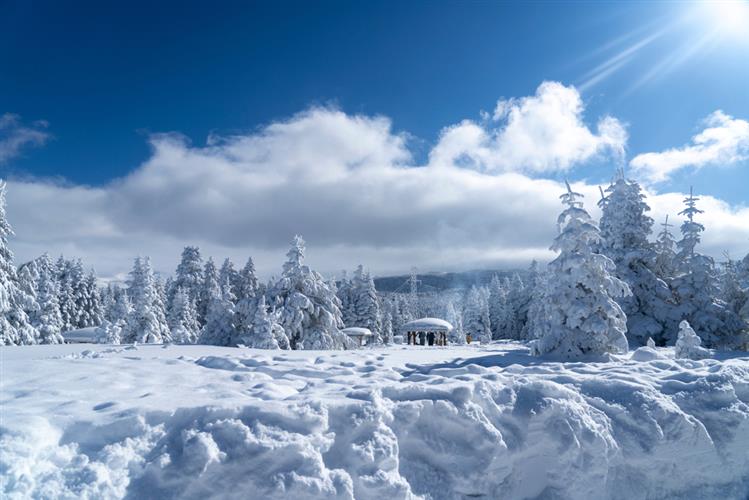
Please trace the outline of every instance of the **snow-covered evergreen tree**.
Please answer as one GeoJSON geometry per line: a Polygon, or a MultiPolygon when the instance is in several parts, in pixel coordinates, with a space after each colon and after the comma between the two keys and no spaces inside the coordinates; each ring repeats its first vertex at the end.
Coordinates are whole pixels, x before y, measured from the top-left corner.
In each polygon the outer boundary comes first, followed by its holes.
{"type": "Polygon", "coordinates": [[[600,224],[601,240],[599,248],[600,252],[613,260],[616,266],[616,276],[628,284],[632,293],[617,300],[627,316],[627,328],[629,339],[642,346],[648,337],[652,337],[662,344],[666,342],[668,329],[676,323],[670,319],[674,313],[674,305],[670,290],[666,282],[659,278],[654,271],[656,254],[648,238],[652,231],[653,219],[646,214],[650,209],[638,183],[624,177],[623,171],[619,171],[616,178],[606,190],[606,194],[599,203],[602,213],[600,224]]]}
{"type": "Polygon", "coordinates": [[[472,339],[480,341],[482,345],[486,345],[490,343],[491,339],[491,328],[488,303],[485,293],[480,289],[474,285],[470,290],[467,295],[464,307],[463,320],[463,326],[466,334],[470,334],[472,339]]]}
{"type": "Polygon", "coordinates": [[[180,287],[187,295],[190,301],[193,302],[198,310],[198,321],[201,326],[204,322],[205,305],[201,301],[201,292],[203,288],[204,280],[203,263],[199,248],[192,246],[186,246],[181,255],[181,260],[177,268],[170,288],[167,289],[167,300],[170,305],[173,301],[173,296],[180,287]]]}
{"type": "Polygon", "coordinates": [[[349,324],[344,322],[347,326],[368,328],[374,334],[370,344],[375,345],[382,345],[382,339],[381,331],[382,327],[382,320],[379,301],[374,281],[369,273],[364,271],[363,266],[359,265],[355,272],[350,286],[349,297],[349,308],[352,317],[349,324]]]}
{"type": "Polygon", "coordinates": [[[97,283],[96,272],[92,269],[84,279],[84,287],[85,301],[84,305],[86,326],[97,326],[104,320],[103,307],[101,297],[101,293],[97,283]]]}
{"type": "Polygon", "coordinates": [[[279,349],[280,347],[277,338],[286,338],[282,328],[275,320],[274,315],[269,313],[267,307],[264,296],[260,296],[255,307],[255,316],[253,322],[253,328],[251,332],[243,334],[240,338],[240,343],[248,347],[262,349],[279,349]]]}
{"type": "Polygon", "coordinates": [[[502,283],[498,275],[494,274],[489,285],[489,309],[492,334],[492,339],[500,339],[502,334],[501,329],[505,323],[506,310],[507,306],[506,297],[507,293],[502,286],[502,283]]]}
{"type": "Polygon", "coordinates": [[[450,300],[446,303],[445,319],[453,326],[453,330],[450,331],[448,335],[448,342],[451,344],[460,345],[464,345],[467,343],[466,334],[463,325],[463,317],[459,308],[455,306],[454,301],[450,300]]]}
{"type": "Polygon", "coordinates": [[[219,279],[218,272],[213,260],[210,256],[204,266],[202,274],[202,280],[196,304],[199,322],[202,326],[206,324],[209,307],[219,289],[219,279]]]}
{"type": "Polygon", "coordinates": [[[616,268],[612,260],[594,251],[601,239],[598,227],[578,200],[582,195],[575,192],[567,184],[567,192],[560,197],[567,208],[559,215],[558,222],[560,231],[551,248],[560,253],[549,265],[550,275],[543,293],[544,308],[540,311],[545,317],[533,319],[538,331],[534,332],[538,338],[532,344],[532,349],[535,354],[551,353],[562,358],[573,359],[588,355],[599,355],[610,352],[627,352],[626,327],[626,316],[615,299],[630,293],[628,286],[612,274],[616,268]]]}
{"type": "Polygon", "coordinates": [[[204,299],[208,299],[208,306],[205,324],[201,331],[199,342],[205,344],[224,346],[232,346],[237,336],[237,331],[235,325],[235,308],[234,303],[236,299],[233,293],[229,274],[224,274],[219,277],[219,281],[215,282],[214,275],[211,271],[212,260],[210,258],[206,265],[204,299]]]}
{"type": "Polygon", "coordinates": [[[78,313],[72,273],[72,269],[73,263],[64,259],[61,255],[56,264],[58,288],[58,298],[63,325],[63,331],[76,329],[78,324],[78,313]]]}
{"type": "Polygon", "coordinates": [[[105,319],[111,323],[122,328],[126,323],[132,309],[132,307],[130,299],[126,289],[116,285],[110,285],[110,299],[105,310],[105,319]]]}
{"type": "Polygon", "coordinates": [[[244,267],[239,273],[237,288],[237,300],[235,308],[235,327],[237,338],[232,341],[232,344],[244,344],[243,339],[253,332],[257,304],[260,293],[258,280],[256,275],[254,263],[251,256],[244,267]]]}
{"type": "Polygon", "coordinates": [[[343,325],[340,309],[340,301],[319,273],[312,270],[304,264],[305,250],[304,240],[300,236],[296,236],[287,255],[281,278],[274,284],[270,294],[274,302],[280,309],[280,323],[289,339],[292,349],[343,349],[355,347],[353,342],[339,330],[343,325]]]}
{"type": "Polygon", "coordinates": [[[392,311],[388,308],[383,308],[382,319],[382,340],[384,345],[391,345],[393,342],[394,330],[393,332],[392,311]]]}
{"type": "Polygon", "coordinates": [[[679,214],[686,217],[681,227],[682,238],[677,245],[679,249],[677,257],[677,274],[672,281],[672,286],[678,305],[678,316],[686,320],[698,332],[709,347],[724,347],[733,348],[743,343],[743,321],[720,300],[715,267],[713,259],[697,252],[695,247],[699,244],[704,226],[696,221],[695,217],[703,212],[697,208],[697,199],[690,190],[690,195],[684,199],[685,207],[679,214]]]}
{"type": "Polygon", "coordinates": [[[658,277],[668,283],[670,283],[670,279],[674,276],[676,268],[676,241],[669,229],[672,225],[668,223],[668,216],[666,216],[665,222],[660,225],[664,228],[659,232],[654,248],[655,248],[656,256],[653,269],[658,277]]]}
{"type": "Polygon", "coordinates": [[[171,342],[171,336],[165,314],[165,308],[158,293],[156,281],[148,257],[143,258],[139,257],[135,259],[133,270],[130,272],[129,295],[132,301],[132,307],[122,332],[122,339],[124,343],[154,343],[171,342]]]}
{"type": "Polygon", "coordinates": [[[687,320],[682,320],[679,325],[679,330],[678,337],[675,344],[674,353],[676,358],[684,358],[697,360],[710,357],[710,351],[700,346],[702,342],[700,338],[692,328],[687,320]]]}
{"type": "Polygon", "coordinates": [[[168,322],[172,338],[175,343],[182,344],[195,344],[198,340],[200,332],[200,327],[197,321],[197,314],[194,303],[190,299],[187,293],[182,288],[177,288],[173,295],[172,303],[169,309],[168,322]]]}
{"type": "Polygon", "coordinates": [[[6,186],[4,182],[0,180],[0,345],[18,345],[33,344],[37,342],[38,333],[30,322],[26,311],[32,308],[33,298],[21,289],[17,279],[17,272],[13,260],[13,254],[8,245],[8,237],[13,234],[12,229],[6,218],[5,204],[5,194],[6,186]]]}
{"type": "Polygon", "coordinates": [[[37,329],[39,333],[39,343],[46,344],[56,344],[63,343],[64,340],[61,334],[63,323],[59,308],[57,285],[55,277],[54,271],[50,266],[40,269],[37,287],[37,300],[39,307],[34,319],[34,325],[37,329]]]}
{"type": "Polygon", "coordinates": [[[234,265],[230,258],[226,258],[223,263],[219,271],[219,282],[228,284],[231,293],[235,300],[237,299],[240,285],[240,276],[234,267],[234,265]]]}

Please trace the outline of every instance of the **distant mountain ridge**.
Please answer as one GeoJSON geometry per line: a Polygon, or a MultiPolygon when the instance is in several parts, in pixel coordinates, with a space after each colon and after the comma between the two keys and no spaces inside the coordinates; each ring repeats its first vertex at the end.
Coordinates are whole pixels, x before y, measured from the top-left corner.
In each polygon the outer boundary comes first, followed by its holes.
{"type": "MultiPolygon", "coordinates": [[[[511,276],[517,272],[525,282],[528,273],[526,269],[506,270],[475,270],[460,272],[429,273],[418,274],[419,286],[419,291],[438,291],[452,289],[462,289],[469,288],[473,285],[488,285],[495,274],[502,278],[511,276]]],[[[408,293],[410,289],[408,282],[410,275],[399,275],[374,278],[377,290],[381,292],[396,292],[408,293]]]]}

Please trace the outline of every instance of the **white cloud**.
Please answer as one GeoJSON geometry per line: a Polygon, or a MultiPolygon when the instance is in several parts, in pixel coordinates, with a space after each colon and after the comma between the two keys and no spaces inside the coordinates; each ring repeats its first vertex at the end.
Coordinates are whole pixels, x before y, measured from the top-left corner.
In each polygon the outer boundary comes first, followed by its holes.
{"type": "Polygon", "coordinates": [[[531,173],[568,170],[573,166],[600,155],[610,154],[619,159],[623,158],[627,137],[626,128],[615,118],[607,116],[599,119],[595,133],[583,121],[584,104],[577,89],[554,82],[544,82],[538,88],[535,95],[518,99],[500,100],[497,104],[492,118],[494,123],[479,124],[469,120],[445,129],[430,156],[430,163],[434,165],[456,164],[497,172],[517,171],[531,173]]]}
{"type": "Polygon", "coordinates": [[[46,131],[47,125],[46,121],[37,121],[29,125],[22,124],[19,116],[11,113],[6,113],[0,116],[0,165],[18,156],[24,147],[39,146],[43,144],[49,139],[49,135],[46,131]]]}
{"type": "MultiPolygon", "coordinates": [[[[99,189],[29,181],[9,181],[8,215],[17,235],[11,244],[20,262],[47,251],[82,257],[106,277],[127,271],[135,254],[150,254],[158,270],[172,273],[183,245],[196,244],[215,257],[229,256],[240,263],[252,254],[265,277],[278,272],[291,236],[301,232],[309,242],[309,262],[327,274],[362,262],[379,274],[407,271],[413,264],[424,270],[447,270],[501,266],[526,266],[532,258],[545,259],[552,255],[548,248],[556,232],[555,221],[561,207],[558,197],[564,186],[551,180],[534,179],[517,172],[492,173],[446,162],[415,165],[405,135],[392,132],[390,121],[382,117],[352,116],[337,110],[315,108],[246,134],[227,137],[213,136],[206,146],[196,146],[177,134],[151,136],[152,156],[131,174],[99,189]]],[[[749,212],[708,197],[703,199],[705,234],[703,249],[717,256],[725,248],[735,254],[745,252],[749,229],[749,212]]],[[[656,218],[679,211],[681,194],[651,196],[656,218]]],[[[597,186],[576,183],[575,189],[586,193],[586,206],[596,214],[597,186]]],[[[434,149],[448,146],[444,137],[434,149]]],[[[471,155],[483,155],[478,144],[471,155]]],[[[471,126],[461,130],[470,137],[471,126]]],[[[524,108],[515,102],[508,109],[524,108]]]]}
{"type": "Polygon", "coordinates": [[[659,182],[667,180],[671,174],[686,167],[723,166],[734,164],[749,159],[749,122],[727,115],[722,110],[717,110],[705,119],[706,128],[692,138],[691,144],[661,152],[653,152],[641,154],[632,159],[630,164],[637,173],[652,182],[659,182]]]}

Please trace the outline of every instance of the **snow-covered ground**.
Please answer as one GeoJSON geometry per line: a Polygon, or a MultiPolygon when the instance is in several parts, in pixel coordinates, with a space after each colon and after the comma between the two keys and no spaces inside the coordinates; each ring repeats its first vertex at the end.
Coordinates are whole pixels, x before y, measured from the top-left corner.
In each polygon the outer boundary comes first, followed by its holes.
{"type": "Polygon", "coordinates": [[[201,346],[136,346],[68,345],[0,348],[2,360],[0,489],[9,498],[351,498],[364,499],[437,498],[725,498],[746,499],[749,495],[749,357],[744,353],[724,354],[702,361],[674,360],[672,349],[640,350],[637,354],[598,363],[560,363],[530,356],[522,344],[502,343],[484,347],[396,347],[348,352],[269,351],[201,346]]]}

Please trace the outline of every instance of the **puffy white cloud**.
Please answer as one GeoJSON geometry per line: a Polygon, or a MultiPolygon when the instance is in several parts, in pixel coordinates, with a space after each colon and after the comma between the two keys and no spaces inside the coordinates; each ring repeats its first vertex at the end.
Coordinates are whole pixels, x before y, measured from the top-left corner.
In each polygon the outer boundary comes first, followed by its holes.
{"type": "Polygon", "coordinates": [[[595,133],[583,121],[584,104],[577,89],[565,86],[557,82],[544,82],[538,88],[535,95],[518,99],[500,100],[497,104],[491,120],[481,124],[468,120],[443,130],[440,140],[430,154],[430,163],[434,165],[450,165],[454,164],[498,172],[517,171],[531,173],[569,170],[573,165],[587,161],[597,156],[609,154],[619,159],[623,158],[627,137],[626,128],[615,118],[608,116],[599,119],[595,133]]]}
{"type": "Polygon", "coordinates": [[[50,137],[46,131],[47,123],[44,121],[37,121],[29,125],[22,124],[19,116],[11,113],[6,113],[0,116],[0,165],[18,156],[24,147],[39,146],[45,143],[50,137]]]}
{"type": "Polygon", "coordinates": [[[659,182],[667,180],[671,174],[686,167],[725,166],[749,159],[749,121],[735,118],[718,109],[705,119],[706,128],[692,138],[691,143],[680,148],[675,148],[660,152],[653,152],[640,154],[634,157],[630,163],[636,172],[652,182],[659,182]]]}
{"type": "MultiPolygon", "coordinates": [[[[546,260],[553,254],[547,249],[556,233],[555,221],[561,207],[558,197],[564,189],[559,183],[514,172],[493,173],[464,167],[459,161],[415,165],[404,134],[393,133],[389,120],[382,117],[352,116],[337,110],[316,108],[243,135],[211,138],[205,146],[192,145],[183,137],[173,134],[151,136],[152,156],[128,176],[99,188],[59,185],[37,181],[10,181],[8,192],[8,216],[18,236],[11,242],[20,262],[46,251],[84,257],[105,277],[127,272],[135,254],[151,254],[157,270],[172,272],[184,244],[199,244],[206,254],[231,257],[240,263],[252,254],[265,277],[278,272],[291,237],[298,232],[308,240],[310,263],[328,274],[363,262],[378,274],[407,271],[413,264],[424,270],[448,270],[502,266],[526,266],[532,258],[546,260]]],[[[703,199],[704,221],[707,227],[703,249],[717,256],[725,248],[738,256],[749,237],[749,213],[708,197],[703,199]]],[[[680,207],[680,194],[651,196],[656,218],[668,212],[674,218],[680,207]]],[[[596,216],[597,186],[575,183],[575,189],[586,194],[586,205],[596,216]]],[[[435,149],[446,145],[444,136],[435,149]]]]}

